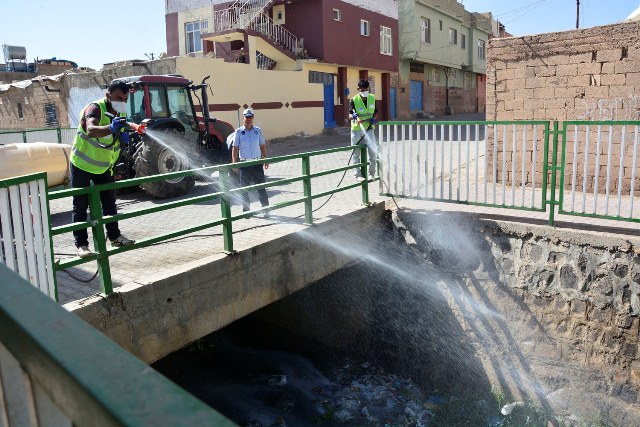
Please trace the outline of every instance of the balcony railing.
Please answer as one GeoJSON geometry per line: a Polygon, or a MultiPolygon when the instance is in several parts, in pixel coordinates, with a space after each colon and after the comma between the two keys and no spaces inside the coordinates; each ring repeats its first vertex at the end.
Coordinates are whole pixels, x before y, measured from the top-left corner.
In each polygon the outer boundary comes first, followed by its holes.
{"type": "Polygon", "coordinates": [[[276,63],[275,61],[260,52],[257,52],[256,57],[257,67],[258,69],[267,70],[271,70],[275,67],[276,63]]]}
{"type": "Polygon", "coordinates": [[[238,0],[228,8],[223,10],[214,11],[212,21],[213,25],[212,30],[218,32],[234,29],[246,29],[254,18],[262,13],[272,2],[272,0],[238,0]]]}
{"type": "Polygon", "coordinates": [[[295,54],[302,52],[302,48],[298,46],[298,42],[297,37],[280,25],[275,24],[273,20],[263,12],[274,2],[271,0],[238,0],[225,10],[214,11],[212,21],[212,32],[218,32],[227,31],[235,29],[250,29],[255,30],[285,49],[295,54]]]}
{"type": "Polygon", "coordinates": [[[291,52],[296,54],[297,42],[297,37],[280,25],[275,24],[269,16],[263,13],[262,13],[252,21],[247,28],[254,30],[264,35],[278,45],[291,52]]]}

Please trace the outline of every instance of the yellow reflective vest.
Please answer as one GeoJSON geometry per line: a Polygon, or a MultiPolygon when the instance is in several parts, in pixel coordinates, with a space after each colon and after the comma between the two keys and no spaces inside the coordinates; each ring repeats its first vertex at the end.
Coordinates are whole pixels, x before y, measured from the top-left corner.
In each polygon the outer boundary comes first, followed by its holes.
{"type": "MultiPolygon", "coordinates": [[[[107,114],[106,97],[85,106],[80,115],[80,121],[74,141],[70,160],[76,167],[93,174],[102,174],[113,166],[117,160],[120,154],[120,144],[119,139],[114,142],[114,134],[99,138],[90,138],[82,127],[81,123],[86,109],[92,104],[98,104],[101,114],[99,125],[102,126],[109,125],[111,121],[107,114]]],[[[126,117],[125,113],[119,116],[126,117]]]]}
{"type": "MultiPolygon", "coordinates": [[[[369,129],[369,122],[373,117],[375,109],[375,95],[370,93],[367,97],[367,105],[365,105],[363,98],[358,94],[353,98],[355,110],[359,120],[361,121],[363,126],[365,130],[369,129]]],[[[359,130],[360,127],[357,121],[352,121],[351,130],[359,130]]],[[[372,125],[371,128],[375,128],[372,125]]]]}

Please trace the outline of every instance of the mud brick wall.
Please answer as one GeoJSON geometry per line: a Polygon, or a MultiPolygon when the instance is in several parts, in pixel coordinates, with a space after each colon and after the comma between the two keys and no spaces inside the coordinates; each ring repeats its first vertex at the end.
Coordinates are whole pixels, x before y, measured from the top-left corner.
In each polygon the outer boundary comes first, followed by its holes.
{"type": "MultiPolygon", "coordinates": [[[[578,30],[529,36],[495,39],[489,40],[487,67],[487,120],[556,120],[562,122],[566,120],[640,120],[640,22],[631,22],[578,30]]],[[[619,174],[621,146],[621,131],[614,132],[612,148],[608,150],[608,126],[602,129],[600,152],[601,157],[599,173],[600,179],[610,174],[614,187],[609,191],[617,191],[619,174]],[[606,170],[609,152],[613,157],[611,162],[617,169],[606,170]]],[[[579,143],[575,150],[578,156],[576,164],[576,186],[582,190],[583,177],[587,182],[586,191],[594,191],[596,169],[594,157],[597,141],[597,130],[592,127],[589,153],[592,160],[585,179],[583,173],[586,141],[584,129],[579,132],[579,143]]],[[[632,136],[627,129],[627,139],[624,151],[622,189],[627,192],[630,187],[632,169],[633,147],[632,136]]],[[[542,144],[538,148],[538,158],[542,160],[543,148],[542,144]]],[[[574,145],[568,145],[568,155],[572,157],[574,145]]],[[[598,192],[603,193],[606,185],[599,183],[598,192]]],[[[565,176],[565,189],[570,185],[569,177],[565,176]]]]}
{"type": "Polygon", "coordinates": [[[60,84],[50,81],[34,81],[25,88],[10,87],[7,91],[0,91],[0,130],[19,130],[33,128],[58,127],[68,127],[67,106],[59,91],[60,84]]]}

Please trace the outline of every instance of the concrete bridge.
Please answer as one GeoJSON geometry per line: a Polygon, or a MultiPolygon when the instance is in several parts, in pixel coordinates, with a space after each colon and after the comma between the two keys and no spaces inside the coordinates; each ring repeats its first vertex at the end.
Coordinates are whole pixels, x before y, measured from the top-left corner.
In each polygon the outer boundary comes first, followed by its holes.
{"type": "MultiPolygon", "coordinates": [[[[357,235],[374,233],[384,213],[384,198],[379,195],[378,182],[370,182],[370,206],[362,205],[360,187],[314,201],[314,226],[304,225],[304,205],[298,204],[273,211],[270,218],[256,216],[234,223],[234,253],[228,254],[223,249],[223,236],[219,227],[110,257],[114,294],[105,297],[100,291],[95,262],[80,265],[57,273],[59,300],[68,309],[87,321],[133,354],[150,363],[250,313],[290,294],[336,271],[357,259],[359,254],[345,255],[315,244],[312,235],[327,239],[346,230],[357,235]]],[[[119,222],[120,229],[126,235],[139,240],[158,233],[158,229],[175,230],[195,225],[219,212],[220,208],[217,201],[188,206],[119,222]]],[[[119,194],[118,203],[120,212],[158,205],[168,201],[149,198],[142,192],[119,194]]],[[[267,172],[269,181],[299,175],[300,160],[272,164],[267,172]]],[[[271,205],[304,194],[300,182],[268,190],[271,205]]],[[[67,233],[53,238],[55,258],[62,260],[76,256],[72,235],[67,233]]],[[[70,199],[51,201],[52,226],[70,223],[70,199]]],[[[320,170],[346,166],[351,152],[339,152],[331,155],[323,155],[315,166],[320,170]]],[[[342,172],[320,178],[314,186],[314,193],[332,189],[343,176],[342,172]]],[[[195,191],[184,197],[194,197],[215,191],[217,179],[210,183],[197,183],[195,191]]],[[[356,183],[352,171],[347,171],[343,185],[356,183]]],[[[234,203],[231,214],[241,213],[241,206],[234,203]]],[[[291,152],[293,148],[284,144],[279,150],[291,152]]],[[[275,143],[270,155],[279,154],[275,143]]],[[[254,198],[251,206],[260,206],[254,198]]]]}

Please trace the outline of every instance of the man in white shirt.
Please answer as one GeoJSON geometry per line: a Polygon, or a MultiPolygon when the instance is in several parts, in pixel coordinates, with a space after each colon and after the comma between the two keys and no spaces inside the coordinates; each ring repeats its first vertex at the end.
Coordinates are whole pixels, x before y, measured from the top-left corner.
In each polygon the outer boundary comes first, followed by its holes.
{"type": "MultiPolygon", "coordinates": [[[[259,127],[253,125],[254,113],[251,108],[247,108],[243,113],[244,118],[242,126],[235,131],[232,148],[232,162],[236,163],[267,158],[267,154],[265,141],[262,131],[259,127]]],[[[268,169],[269,164],[256,165],[239,168],[240,178],[240,182],[243,187],[248,186],[252,182],[256,184],[260,184],[265,182],[265,177],[264,170],[268,169]]],[[[269,205],[266,189],[260,189],[258,192],[260,203],[264,207],[269,205]]],[[[250,207],[249,195],[248,192],[243,192],[243,212],[249,211],[250,207]]],[[[267,211],[265,217],[269,216],[267,211]]]]}

